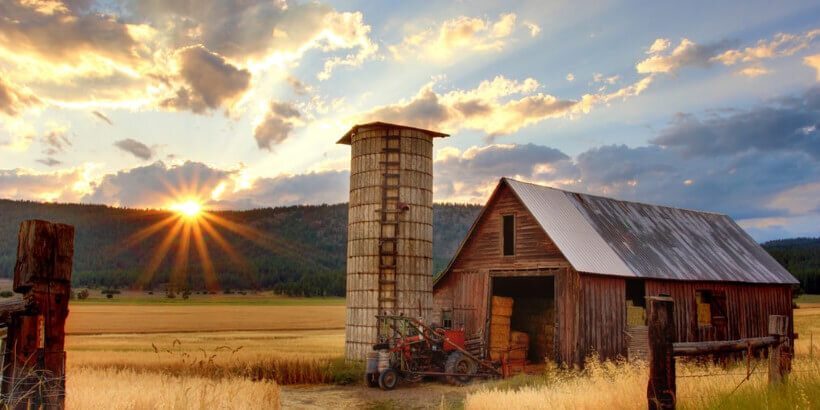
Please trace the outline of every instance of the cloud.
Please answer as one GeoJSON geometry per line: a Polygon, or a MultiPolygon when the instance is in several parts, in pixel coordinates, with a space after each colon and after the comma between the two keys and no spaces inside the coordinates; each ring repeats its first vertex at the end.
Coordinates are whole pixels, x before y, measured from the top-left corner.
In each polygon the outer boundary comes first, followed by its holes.
{"type": "Polygon", "coordinates": [[[227,111],[238,102],[250,88],[251,75],[248,70],[239,68],[229,62],[223,57],[208,50],[201,45],[197,45],[178,50],[176,56],[180,68],[178,74],[184,84],[178,87],[174,97],[164,100],[159,104],[164,108],[175,110],[189,110],[196,113],[204,113],[224,106],[227,111]]]}
{"type": "Polygon", "coordinates": [[[817,71],[817,81],[820,82],[820,54],[809,56],[808,56],[804,58],[804,64],[805,64],[813,68],[817,71]]]}
{"type": "Polygon", "coordinates": [[[645,54],[654,54],[659,53],[667,49],[671,46],[671,42],[667,39],[663,38],[657,38],[649,48],[645,54]]]}
{"type": "Polygon", "coordinates": [[[5,79],[4,76],[0,76],[0,112],[12,117],[16,116],[22,112],[28,110],[29,108],[39,106],[43,102],[28,90],[12,84],[5,79]]]}
{"type": "Polygon", "coordinates": [[[175,165],[167,165],[161,161],[148,165],[119,171],[113,174],[106,174],[94,185],[92,190],[82,197],[82,202],[97,203],[137,208],[160,208],[185,200],[208,200],[215,189],[222,183],[232,182],[231,177],[237,174],[238,170],[220,170],[202,163],[189,161],[175,165]]]}
{"type": "Polygon", "coordinates": [[[566,80],[570,82],[574,81],[575,77],[574,74],[570,73],[569,72],[566,76],[566,80]]]}
{"type": "Polygon", "coordinates": [[[19,168],[15,169],[0,170],[0,197],[8,199],[69,202],[78,202],[88,190],[86,168],[75,168],[50,172],[40,172],[19,168]]]}
{"type": "Polygon", "coordinates": [[[201,44],[215,53],[249,66],[268,67],[300,59],[307,50],[318,49],[326,53],[332,53],[344,50],[357,50],[357,52],[343,56],[333,56],[328,59],[320,75],[323,79],[330,75],[333,69],[341,65],[356,66],[374,55],[379,47],[368,38],[370,27],[363,23],[363,15],[358,12],[338,12],[328,5],[316,2],[288,3],[281,1],[253,0],[229,0],[211,4],[206,8],[195,2],[185,2],[157,0],[129,1],[129,7],[136,19],[150,23],[154,27],[166,28],[169,45],[173,48],[185,47],[194,44],[201,44]]]}
{"type": "Polygon", "coordinates": [[[652,44],[647,52],[651,56],[636,65],[637,72],[646,74],[661,73],[673,74],[684,67],[693,67],[708,68],[717,63],[727,66],[746,64],[747,66],[735,71],[739,74],[751,77],[771,72],[759,64],[762,60],[790,56],[808,47],[816,37],[820,36],[820,29],[814,29],[798,35],[785,33],[778,33],[771,40],[761,39],[753,47],[739,48],[731,48],[734,42],[724,41],[703,45],[698,44],[686,38],[681,39],[680,44],[667,54],[662,53],[672,45],[667,39],[659,38],[652,44]]]}
{"type": "Polygon", "coordinates": [[[215,202],[215,206],[226,209],[250,209],[277,206],[285,206],[303,204],[330,204],[348,201],[350,176],[348,171],[326,171],[301,174],[286,174],[271,178],[259,178],[254,181],[252,186],[245,190],[229,195],[224,199],[215,202]]]}
{"type": "Polygon", "coordinates": [[[120,149],[133,155],[138,158],[143,160],[147,160],[151,159],[154,153],[152,149],[146,145],[142,143],[131,138],[120,140],[113,144],[120,149]]]}
{"type": "Polygon", "coordinates": [[[273,101],[269,104],[268,110],[260,122],[254,129],[254,137],[259,148],[271,151],[273,146],[281,144],[288,138],[293,128],[301,123],[300,119],[302,115],[293,103],[273,101]]]}
{"type": "Polygon", "coordinates": [[[49,157],[50,158],[37,159],[36,162],[43,164],[50,167],[56,166],[62,164],[62,162],[53,158],[49,157]]]}
{"type": "Polygon", "coordinates": [[[820,34],[820,29],[815,29],[800,35],[781,33],[776,34],[772,40],[759,40],[755,46],[751,47],[747,47],[742,50],[738,49],[728,50],[714,58],[715,61],[719,61],[725,65],[733,65],[741,62],[750,63],[757,62],[761,60],[792,55],[797,52],[808,47],[811,42],[820,34]]]}
{"type": "Polygon", "coordinates": [[[294,91],[298,95],[303,96],[307,95],[313,91],[313,87],[306,83],[293,76],[289,76],[286,78],[286,82],[291,85],[294,91]]]}
{"type": "Polygon", "coordinates": [[[113,122],[106,116],[100,112],[98,111],[92,111],[92,113],[94,116],[107,123],[110,125],[113,125],[113,122]]]}
{"type": "Polygon", "coordinates": [[[526,22],[523,22],[524,26],[529,29],[531,37],[535,37],[536,36],[540,33],[541,29],[537,24],[530,22],[524,21],[526,22]]]}
{"type": "Polygon", "coordinates": [[[786,97],[743,111],[733,111],[726,115],[713,114],[704,118],[689,114],[677,116],[671,126],[665,129],[650,142],[661,146],[678,148],[685,156],[716,156],[722,154],[741,152],[751,149],[770,152],[774,151],[791,150],[804,152],[816,158],[820,158],[820,130],[816,129],[820,121],[820,87],[815,87],[796,97],[786,97]]]}
{"type": "MultiPolygon", "coordinates": [[[[699,45],[684,37],[678,46],[673,49],[671,53],[664,55],[657,52],[636,65],[636,70],[640,73],[644,74],[661,73],[672,73],[684,67],[693,66],[704,68],[710,67],[713,63],[713,57],[717,56],[720,52],[727,49],[730,43],[726,41],[704,45],[699,45]]],[[[657,39],[650,49],[658,43],[657,39]]]]}
{"type": "Polygon", "coordinates": [[[68,137],[68,126],[59,126],[52,124],[51,129],[39,138],[40,143],[44,145],[43,154],[52,155],[65,152],[66,148],[73,145],[68,137]]]}
{"type": "MultiPolygon", "coordinates": [[[[462,16],[442,22],[438,27],[429,28],[420,32],[404,37],[401,43],[387,47],[397,60],[403,60],[409,58],[417,58],[439,60],[448,58],[457,52],[468,51],[480,52],[501,50],[507,43],[508,39],[518,25],[516,22],[517,16],[512,13],[499,15],[498,20],[494,21],[487,19],[462,16]]],[[[531,23],[523,23],[533,37],[540,31],[539,27],[531,23]]]]}
{"type": "Polygon", "coordinates": [[[424,128],[452,132],[459,129],[474,129],[483,131],[491,137],[510,134],[528,125],[536,123],[548,118],[556,118],[589,111],[597,98],[588,94],[577,100],[563,100],[548,94],[534,93],[541,85],[531,77],[522,81],[510,80],[498,75],[491,81],[482,81],[474,90],[456,90],[441,94],[434,91],[432,82],[424,85],[414,97],[395,104],[379,107],[358,116],[352,122],[386,121],[424,128]]]}

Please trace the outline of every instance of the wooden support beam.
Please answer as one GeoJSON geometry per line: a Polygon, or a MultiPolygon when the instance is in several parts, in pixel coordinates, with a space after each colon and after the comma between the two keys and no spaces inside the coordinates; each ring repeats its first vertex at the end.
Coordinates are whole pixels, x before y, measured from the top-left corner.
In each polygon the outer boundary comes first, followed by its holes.
{"type": "Polygon", "coordinates": [[[62,409],[65,404],[65,370],[64,331],[68,310],[74,246],[74,227],[40,220],[26,220],[21,223],[18,238],[17,260],[13,284],[16,292],[23,293],[22,310],[19,301],[8,302],[4,309],[0,305],[0,312],[8,311],[8,335],[7,339],[1,389],[6,400],[3,404],[8,408],[18,409],[35,408],[62,409]]]}
{"type": "Polygon", "coordinates": [[[787,343],[788,317],[779,315],[771,315],[769,318],[769,335],[775,340],[769,349],[769,382],[770,386],[776,386],[783,382],[785,371],[788,366],[787,360],[783,360],[782,353],[782,345],[787,343]]]}
{"type": "Polygon", "coordinates": [[[777,338],[769,335],[764,337],[750,338],[738,340],[703,342],[695,342],[673,343],[673,350],[675,356],[685,356],[704,355],[729,352],[744,351],[751,347],[753,349],[771,345],[777,342],[777,338]]]}
{"type": "Polygon", "coordinates": [[[675,329],[673,312],[674,308],[674,302],[672,298],[667,296],[654,296],[647,298],[649,313],[648,335],[649,341],[649,362],[650,372],[647,392],[648,406],[650,410],[665,409],[674,409],[676,405],[676,386],[675,361],[673,351],[673,344],[675,340],[675,329]]]}

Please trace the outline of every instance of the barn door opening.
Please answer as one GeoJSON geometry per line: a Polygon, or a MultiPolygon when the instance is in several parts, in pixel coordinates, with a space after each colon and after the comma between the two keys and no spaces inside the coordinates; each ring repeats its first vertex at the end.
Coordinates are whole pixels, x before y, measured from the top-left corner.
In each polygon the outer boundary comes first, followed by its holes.
{"type": "Polygon", "coordinates": [[[527,345],[526,358],[532,363],[544,363],[546,358],[554,360],[554,345],[555,313],[554,290],[554,276],[499,277],[492,277],[492,296],[512,299],[512,309],[509,318],[509,328],[504,329],[506,320],[502,317],[491,318],[490,340],[497,343],[504,338],[504,331],[509,332],[511,345],[525,340],[527,345]],[[523,337],[520,333],[524,333],[528,337],[523,337]]]}

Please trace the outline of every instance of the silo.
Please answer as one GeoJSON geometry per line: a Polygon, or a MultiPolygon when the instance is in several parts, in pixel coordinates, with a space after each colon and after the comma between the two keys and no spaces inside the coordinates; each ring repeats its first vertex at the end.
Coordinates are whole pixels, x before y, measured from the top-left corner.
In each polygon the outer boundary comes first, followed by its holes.
{"type": "Polygon", "coordinates": [[[367,353],[377,341],[377,313],[398,314],[420,318],[429,323],[432,307],[433,138],[448,136],[442,133],[387,123],[376,122],[354,126],[338,143],[351,145],[350,186],[346,294],[346,360],[364,360],[367,353]]]}

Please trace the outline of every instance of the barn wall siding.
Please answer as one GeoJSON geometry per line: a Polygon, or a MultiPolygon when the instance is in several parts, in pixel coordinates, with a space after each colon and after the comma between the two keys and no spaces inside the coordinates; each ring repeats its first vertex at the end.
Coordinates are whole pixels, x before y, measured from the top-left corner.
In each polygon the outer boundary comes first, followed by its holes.
{"type": "Polygon", "coordinates": [[[647,296],[656,296],[662,294],[670,295],[675,301],[674,313],[675,317],[677,342],[692,342],[699,341],[695,301],[695,290],[724,291],[726,295],[727,313],[727,339],[735,339],[764,336],[768,335],[768,315],[786,315],[789,319],[789,334],[793,334],[793,323],[791,289],[790,285],[765,285],[710,282],[688,282],[647,280],[645,286],[647,296]]]}
{"type": "Polygon", "coordinates": [[[625,281],[621,278],[592,275],[580,275],[581,298],[577,301],[580,305],[580,349],[581,361],[585,356],[595,352],[602,360],[626,357],[625,335],[626,317],[626,304],[625,281]]]}
{"type": "Polygon", "coordinates": [[[478,225],[474,229],[458,255],[452,271],[464,270],[468,271],[480,269],[533,269],[549,267],[569,267],[568,263],[551,239],[546,235],[541,227],[507,185],[503,186],[493,201],[487,205],[487,209],[478,225]],[[515,256],[502,256],[502,215],[515,214],[515,256]]]}
{"type": "Polygon", "coordinates": [[[455,327],[463,326],[467,335],[483,334],[487,302],[487,285],[488,275],[487,271],[460,271],[449,275],[436,289],[434,295],[435,316],[437,323],[441,323],[441,310],[449,310],[453,312],[452,320],[455,327]]]}

